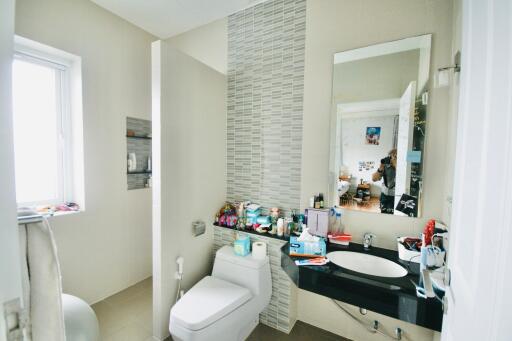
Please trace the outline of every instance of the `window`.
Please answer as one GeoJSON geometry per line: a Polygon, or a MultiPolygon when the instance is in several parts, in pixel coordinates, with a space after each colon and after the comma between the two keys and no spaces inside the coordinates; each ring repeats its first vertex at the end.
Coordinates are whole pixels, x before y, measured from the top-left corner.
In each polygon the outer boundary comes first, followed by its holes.
{"type": "Polygon", "coordinates": [[[18,206],[53,205],[75,200],[73,196],[76,188],[74,184],[73,143],[72,129],[71,90],[72,63],[58,55],[54,55],[43,49],[40,50],[17,44],[12,68],[13,90],[13,111],[16,191],[18,206]]]}

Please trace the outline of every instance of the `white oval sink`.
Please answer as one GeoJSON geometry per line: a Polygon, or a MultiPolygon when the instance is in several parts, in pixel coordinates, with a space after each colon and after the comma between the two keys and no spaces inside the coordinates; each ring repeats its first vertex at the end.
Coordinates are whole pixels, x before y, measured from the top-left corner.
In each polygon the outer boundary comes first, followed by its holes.
{"type": "Polygon", "coordinates": [[[330,261],[339,266],[353,271],[375,276],[396,278],[407,276],[407,270],[398,264],[387,259],[367,254],[347,251],[335,251],[326,254],[326,256],[330,261]]]}

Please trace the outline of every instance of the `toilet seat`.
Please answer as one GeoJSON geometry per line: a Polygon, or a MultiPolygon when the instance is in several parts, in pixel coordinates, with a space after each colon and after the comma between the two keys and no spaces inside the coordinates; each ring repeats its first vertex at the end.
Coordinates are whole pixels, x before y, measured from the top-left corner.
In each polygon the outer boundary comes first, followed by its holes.
{"type": "Polygon", "coordinates": [[[225,316],[246,302],[252,297],[251,293],[248,289],[212,276],[206,276],[194,286],[175,304],[171,310],[171,325],[174,322],[189,330],[197,331],[204,328],[225,316]]]}

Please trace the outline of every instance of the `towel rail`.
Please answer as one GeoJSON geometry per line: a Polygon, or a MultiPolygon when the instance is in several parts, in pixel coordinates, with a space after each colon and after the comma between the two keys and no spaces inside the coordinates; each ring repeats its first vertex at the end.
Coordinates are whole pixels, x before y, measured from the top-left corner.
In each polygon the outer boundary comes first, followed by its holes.
{"type": "Polygon", "coordinates": [[[18,216],[18,224],[20,225],[25,224],[42,222],[44,218],[45,218],[51,215],[47,215],[36,214],[32,215],[18,216]]]}

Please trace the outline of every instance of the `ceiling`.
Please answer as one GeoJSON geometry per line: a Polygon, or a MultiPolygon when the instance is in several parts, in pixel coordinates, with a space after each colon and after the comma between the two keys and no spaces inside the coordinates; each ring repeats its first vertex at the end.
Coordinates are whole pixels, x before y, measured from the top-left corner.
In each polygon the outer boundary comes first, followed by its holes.
{"type": "Polygon", "coordinates": [[[128,21],[162,39],[168,38],[219,19],[256,4],[265,0],[91,0],[93,2],[128,21]]]}

